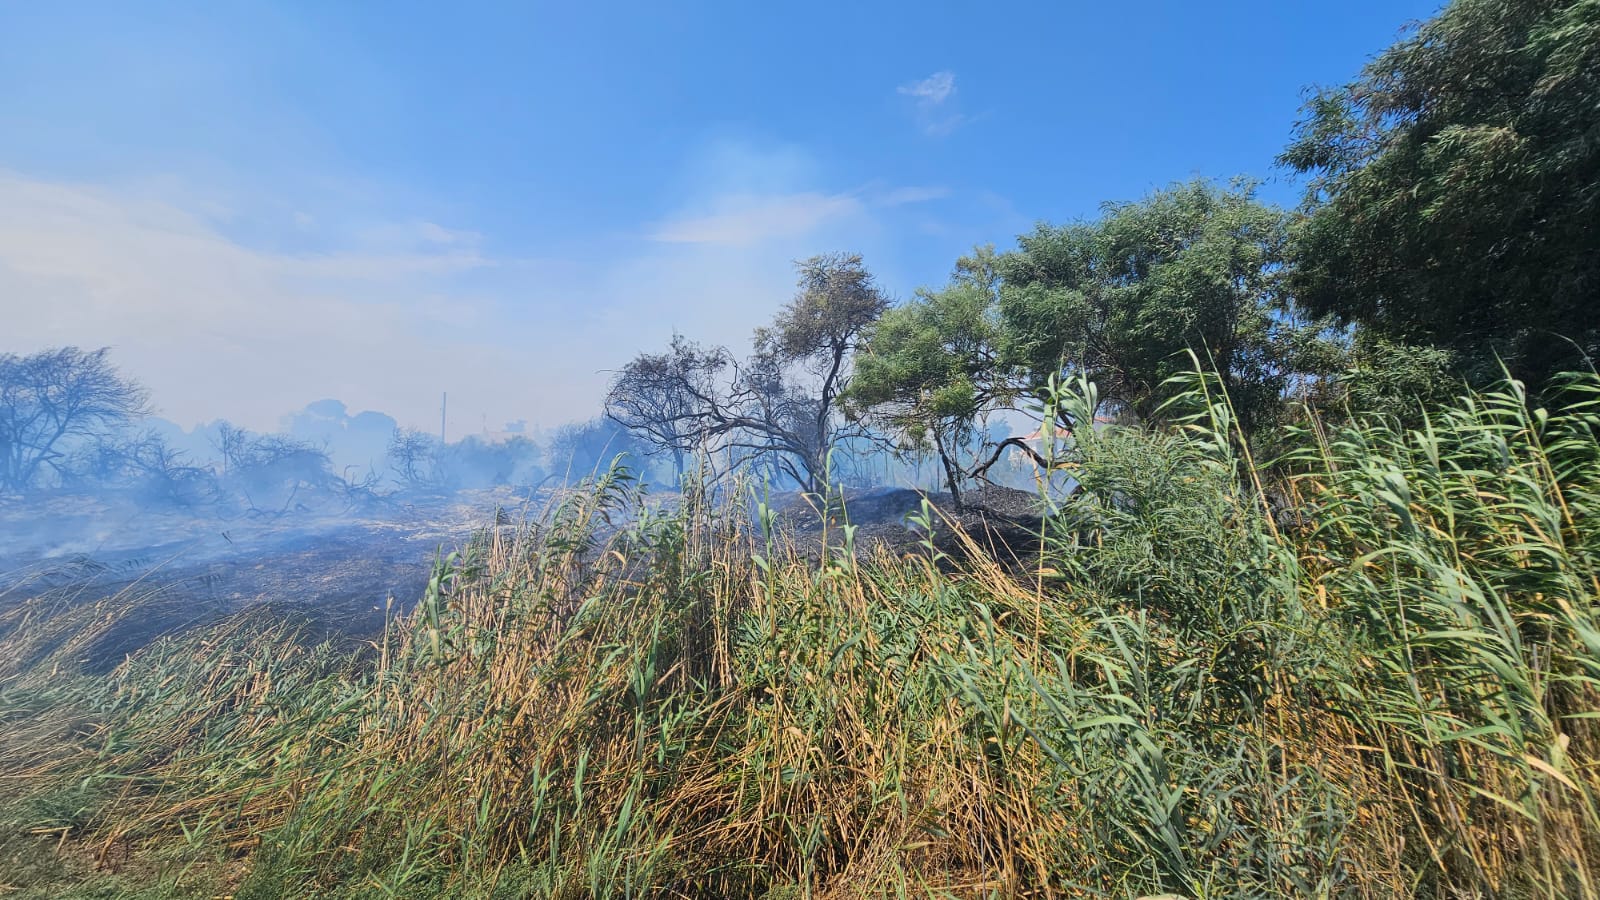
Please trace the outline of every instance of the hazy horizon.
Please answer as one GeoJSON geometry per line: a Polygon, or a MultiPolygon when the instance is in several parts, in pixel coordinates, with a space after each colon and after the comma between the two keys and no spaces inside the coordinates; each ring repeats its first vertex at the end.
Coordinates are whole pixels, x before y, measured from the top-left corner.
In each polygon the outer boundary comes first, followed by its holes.
{"type": "Polygon", "coordinates": [[[1271,166],[1290,134],[1303,86],[1343,81],[1435,3],[1367,1],[1335,19],[1262,1],[1212,11],[1176,4],[993,12],[995,40],[974,40],[971,17],[902,10],[810,7],[804,16],[778,10],[632,7],[622,12],[488,3],[466,11],[402,7],[333,9],[304,4],[126,9],[114,4],[0,10],[0,129],[0,293],[9,316],[0,352],[26,353],[57,345],[110,346],[121,370],[150,387],[157,414],[186,428],[223,417],[261,431],[323,397],[394,416],[403,425],[437,429],[440,394],[449,392],[452,433],[522,419],[548,426],[597,415],[607,372],[679,333],[738,349],[793,291],[792,260],[839,248],[859,251],[893,297],[945,279],[950,261],[976,243],[1005,244],[1039,220],[1066,221],[1186,177],[1259,176],[1266,199],[1292,204],[1296,188],[1271,166]]]}

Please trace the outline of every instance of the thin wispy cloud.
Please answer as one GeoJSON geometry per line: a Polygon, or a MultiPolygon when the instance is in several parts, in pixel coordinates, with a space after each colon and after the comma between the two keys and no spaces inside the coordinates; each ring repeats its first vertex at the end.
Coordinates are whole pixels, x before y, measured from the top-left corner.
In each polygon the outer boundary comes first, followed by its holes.
{"type": "Polygon", "coordinates": [[[314,253],[289,253],[241,244],[186,206],[102,185],[37,180],[0,170],[0,296],[15,298],[0,351],[27,351],[60,344],[115,347],[118,363],[150,387],[163,413],[186,424],[225,415],[252,427],[270,427],[280,413],[333,391],[362,406],[406,415],[436,397],[442,372],[472,383],[493,383],[518,368],[517,356],[503,347],[487,346],[470,324],[493,317],[493,300],[462,289],[457,279],[482,272],[496,264],[470,248],[453,247],[440,226],[402,222],[391,227],[395,237],[352,236],[349,247],[314,253]],[[418,236],[429,248],[405,250],[418,236]]]}
{"type": "Polygon", "coordinates": [[[723,143],[710,148],[690,169],[704,174],[683,191],[683,201],[675,212],[644,229],[650,242],[747,248],[773,247],[774,243],[801,242],[878,228],[877,214],[895,207],[941,199],[950,193],[944,186],[895,186],[877,181],[842,190],[817,186],[824,177],[809,153],[798,147],[756,147],[738,143],[723,143]]]}
{"type": "Polygon", "coordinates": [[[939,71],[926,78],[900,86],[898,90],[901,94],[917,98],[919,104],[927,106],[937,106],[947,101],[955,92],[955,74],[949,71],[939,71]]]}
{"type": "Polygon", "coordinates": [[[949,134],[970,120],[959,109],[955,73],[943,69],[924,78],[899,85],[897,94],[912,98],[914,106],[913,115],[920,129],[929,136],[943,136],[949,134]]]}
{"type": "Polygon", "coordinates": [[[848,194],[830,195],[812,192],[768,196],[742,195],[720,198],[715,204],[716,210],[707,214],[683,216],[660,224],[650,233],[653,240],[662,242],[749,245],[773,239],[799,236],[812,232],[827,222],[859,214],[863,209],[862,201],[848,194]]]}
{"type": "Polygon", "coordinates": [[[887,190],[873,199],[877,205],[889,207],[920,203],[943,199],[950,195],[950,189],[940,186],[908,186],[887,190]]]}
{"type": "Polygon", "coordinates": [[[835,226],[868,218],[873,211],[939,200],[949,196],[948,188],[933,186],[910,186],[890,189],[864,189],[830,194],[811,191],[768,195],[742,193],[719,196],[707,205],[709,212],[686,212],[656,224],[647,232],[650,240],[663,243],[747,246],[812,235],[829,226],[835,226]]]}

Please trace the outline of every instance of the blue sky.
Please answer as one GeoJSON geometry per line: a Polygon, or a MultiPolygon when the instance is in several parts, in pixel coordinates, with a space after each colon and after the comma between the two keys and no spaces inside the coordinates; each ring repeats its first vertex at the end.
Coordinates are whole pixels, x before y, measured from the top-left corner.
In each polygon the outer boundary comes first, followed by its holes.
{"type": "Polygon", "coordinates": [[[449,390],[456,432],[524,417],[548,425],[592,414],[609,369],[681,332],[737,347],[791,292],[790,260],[831,249],[858,249],[895,296],[944,279],[954,258],[977,241],[1005,246],[1037,220],[1066,221],[1191,175],[1262,177],[1264,197],[1292,204],[1296,186],[1274,167],[1307,85],[1341,83],[1436,2],[1352,0],[1337,5],[1277,2],[660,4],[406,3],[8,4],[0,8],[0,296],[10,322],[0,352],[64,343],[111,344],[126,368],[149,384],[163,413],[184,424],[225,416],[262,428],[309,401],[330,396],[422,425],[435,420],[439,392],[449,390]]]}

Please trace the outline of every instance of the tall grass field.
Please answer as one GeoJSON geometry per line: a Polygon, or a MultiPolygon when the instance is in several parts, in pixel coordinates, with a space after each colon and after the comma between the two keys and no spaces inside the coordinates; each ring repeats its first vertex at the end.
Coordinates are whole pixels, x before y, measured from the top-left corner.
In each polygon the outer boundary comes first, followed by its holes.
{"type": "MultiPolygon", "coordinates": [[[[422,602],[368,644],[322,642],[290,616],[262,607],[104,660],[107,638],[169,600],[137,589],[93,603],[69,589],[0,606],[0,893],[18,897],[770,897],[1309,897],[1562,898],[1600,895],[1600,378],[1580,376],[1544,402],[1511,385],[1431,409],[1414,428],[1379,420],[1307,421],[1266,452],[1241,439],[1225,398],[1197,379],[1180,399],[1182,427],[1080,430],[1062,461],[1079,489],[1041,516],[1039,548],[1022,562],[940,552],[934,539],[899,556],[857,548],[848,525],[831,532],[821,561],[722,493],[691,489],[669,514],[647,504],[621,469],[605,473],[522,529],[495,529],[440,566],[422,602]]],[[[1092,421],[1093,386],[1076,384],[1052,400],[1077,421],[1092,421]]],[[[915,524],[933,532],[955,528],[928,506],[915,524]]]]}

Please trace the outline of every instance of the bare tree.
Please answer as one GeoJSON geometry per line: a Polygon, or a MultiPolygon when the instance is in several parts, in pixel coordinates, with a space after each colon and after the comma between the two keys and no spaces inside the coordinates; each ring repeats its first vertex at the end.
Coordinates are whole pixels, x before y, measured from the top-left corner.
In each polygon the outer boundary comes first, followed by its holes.
{"type": "Polygon", "coordinates": [[[36,485],[47,469],[62,475],[72,444],[82,439],[111,431],[147,413],[147,393],[137,382],[123,375],[108,361],[108,348],[87,351],[74,347],[61,347],[26,356],[0,354],[0,489],[23,490],[36,485]]]}
{"type": "Polygon", "coordinates": [[[861,429],[838,414],[839,399],[849,381],[852,356],[865,330],[889,305],[857,254],[826,254],[799,263],[799,292],[777,315],[772,325],[756,331],[753,356],[743,364],[734,363],[726,348],[704,349],[677,336],[667,354],[643,354],[628,364],[613,381],[607,400],[607,415],[659,450],[672,452],[681,472],[681,455],[697,447],[731,453],[735,463],[764,465],[815,492],[827,483],[828,453],[839,439],[861,429]]]}
{"type": "Polygon", "coordinates": [[[86,487],[98,490],[110,488],[132,489],[142,492],[147,499],[189,507],[214,496],[215,476],[209,468],[191,463],[185,453],[172,447],[157,431],[130,434],[125,433],[97,434],[78,445],[60,470],[64,486],[86,487]]]}
{"type": "Polygon", "coordinates": [[[438,480],[438,442],[435,437],[418,429],[406,427],[396,429],[391,435],[387,450],[387,456],[392,468],[403,484],[410,488],[421,488],[435,485],[438,480]]]}
{"type": "Polygon", "coordinates": [[[239,493],[251,514],[278,516],[291,511],[302,498],[338,496],[343,480],[333,472],[331,459],[325,448],[282,434],[258,435],[224,422],[219,427],[215,445],[222,456],[225,486],[239,493]]]}
{"type": "Polygon", "coordinates": [[[717,376],[732,366],[726,350],[719,348],[707,350],[676,333],[666,354],[642,354],[627,364],[613,379],[605,401],[605,415],[630,432],[654,453],[671,455],[676,477],[681,480],[685,471],[685,455],[705,445],[712,420],[705,414],[716,407],[717,376]]]}
{"type": "Polygon", "coordinates": [[[756,357],[770,359],[770,369],[779,374],[779,395],[789,397],[784,414],[804,452],[803,460],[808,476],[808,490],[818,490],[826,479],[827,456],[836,441],[857,428],[839,417],[839,399],[849,385],[854,354],[865,333],[888,310],[889,302],[858,254],[833,253],[815,256],[797,264],[800,275],[798,295],[777,314],[773,326],[756,331],[756,357]]]}

